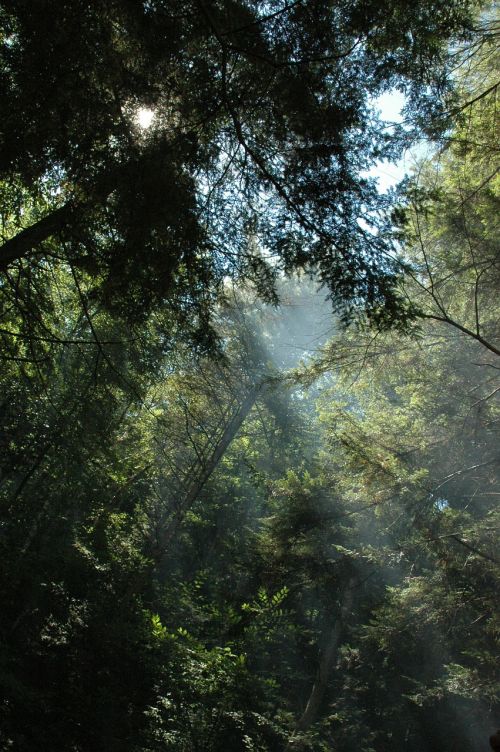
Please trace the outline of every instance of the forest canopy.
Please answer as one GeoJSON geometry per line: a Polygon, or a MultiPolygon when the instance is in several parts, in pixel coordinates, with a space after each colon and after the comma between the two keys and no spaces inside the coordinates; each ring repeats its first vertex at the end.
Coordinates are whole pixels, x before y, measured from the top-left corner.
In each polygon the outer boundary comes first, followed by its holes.
{"type": "Polygon", "coordinates": [[[396,288],[398,269],[387,229],[387,201],[378,195],[373,181],[361,176],[377,160],[396,157],[408,140],[424,131],[429,117],[446,113],[450,66],[448,47],[472,34],[475,4],[425,0],[417,3],[315,0],[309,3],[241,2],[21,2],[1,3],[2,68],[1,95],[4,106],[0,152],[0,172],[9,194],[0,264],[3,271],[20,265],[39,274],[61,261],[89,279],[93,293],[107,308],[138,318],[162,302],[188,321],[203,339],[218,291],[226,277],[251,279],[265,299],[275,299],[274,279],[283,270],[313,269],[331,292],[336,306],[348,311],[361,305],[377,322],[403,322],[409,313],[396,288]],[[372,104],[378,95],[393,89],[406,93],[412,127],[388,132],[372,104]],[[153,113],[150,128],[141,129],[138,118],[144,109],[153,113]]]}
{"type": "Polygon", "coordinates": [[[500,724],[499,639],[499,277],[498,21],[494,6],[463,0],[265,0],[95,0],[7,0],[0,3],[0,228],[0,557],[0,750],[26,752],[327,752],[480,752],[500,724]],[[374,170],[383,161],[394,162],[419,144],[411,173],[396,190],[379,193],[374,170]],[[397,92],[405,98],[400,122],[388,123],[376,107],[381,95],[397,92]]]}

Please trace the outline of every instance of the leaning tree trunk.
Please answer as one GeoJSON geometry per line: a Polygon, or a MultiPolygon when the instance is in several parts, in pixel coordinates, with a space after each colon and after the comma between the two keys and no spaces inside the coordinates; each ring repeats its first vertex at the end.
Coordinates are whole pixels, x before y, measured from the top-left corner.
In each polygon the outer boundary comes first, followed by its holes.
{"type": "Polygon", "coordinates": [[[86,214],[91,210],[100,205],[104,205],[108,198],[122,181],[133,181],[133,163],[126,162],[105,171],[97,177],[94,185],[86,188],[83,197],[70,199],[63,205],[52,210],[36,222],[20,231],[13,237],[3,242],[0,246],[0,273],[7,271],[9,266],[15,262],[30,258],[40,247],[43,242],[53,237],[63,235],[74,238],[76,229],[85,221],[86,214]]]}
{"type": "Polygon", "coordinates": [[[188,486],[173,515],[165,527],[161,535],[155,558],[157,566],[161,561],[166,550],[176,534],[185,516],[199,496],[221,460],[264,388],[265,383],[261,382],[250,391],[239,405],[237,409],[229,420],[211,454],[199,469],[188,486]]]}

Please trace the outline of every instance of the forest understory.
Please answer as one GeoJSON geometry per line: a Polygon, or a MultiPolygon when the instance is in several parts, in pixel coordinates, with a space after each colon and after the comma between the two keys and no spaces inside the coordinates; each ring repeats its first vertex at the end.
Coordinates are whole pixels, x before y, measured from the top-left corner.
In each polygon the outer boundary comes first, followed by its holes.
{"type": "Polygon", "coordinates": [[[497,4],[456,0],[80,0],[1,0],[0,5],[0,557],[0,752],[485,752],[500,749],[499,590],[500,455],[499,28],[497,4]],[[407,177],[383,193],[376,171],[406,160],[407,177]],[[405,103],[398,119],[390,123],[376,103],[391,94],[405,103]]]}

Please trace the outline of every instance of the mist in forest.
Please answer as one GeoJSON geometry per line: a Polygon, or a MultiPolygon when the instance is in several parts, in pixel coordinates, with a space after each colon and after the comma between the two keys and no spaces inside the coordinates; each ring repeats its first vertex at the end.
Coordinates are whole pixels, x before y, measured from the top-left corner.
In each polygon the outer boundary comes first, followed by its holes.
{"type": "Polygon", "coordinates": [[[235,319],[240,327],[242,336],[251,332],[258,337],[262,347],[266,347],[274,369],[278,370],[283,377],[286,372],[297,367],[301,362],[312,358],[331,337],[338,326],[327,291],[314,275],[301,274],[277,279],[276,292],[278,300],[277,304],[263,303],[256,292],[248,288],[241,291],[236,287],[230,288],[226,294],[229,307],[233,308],[235,319]]]}
{"type": "Polygon", "coordinates": [[[468,0],[257,2],[202,0],[94,3],[4,2],[0,9],[1,95],[0,168],[0,752],[487,752],[489,736],[500,726],[499,641],[500,424],[498,60],[498,19],[493,5],[468,0]]]}

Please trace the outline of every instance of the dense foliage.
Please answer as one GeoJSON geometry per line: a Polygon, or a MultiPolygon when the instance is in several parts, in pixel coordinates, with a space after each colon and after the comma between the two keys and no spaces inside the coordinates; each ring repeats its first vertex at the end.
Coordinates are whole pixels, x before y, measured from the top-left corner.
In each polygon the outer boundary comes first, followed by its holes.
{"type": "Polygon", "coordinates": [[[499,724],[498,642],[500,631],[498,530],[499,332],[498,161],[496,122],[498,25],[490,7],[478,19],[470,2],[192,2],[17,2],[1,2],[2,96],[0,205],[3,241],[0,257],[0,555],[0,750],[108,752],[327,752],[452,752],[487,749],[487,738],[499,724]],[[380,196],[364,170],[426,132],[440,145],[396,195],[380,196]],[[376,95],[397,87],[407,95],[406,127],[382,128],[374,112],[376,95]],[[139,127],[141,108],[151,109],[151,127],[139,127]]]}
{"type": "Polygon", "coordinates": [[[402,321],[410,315],[395,287],[398,274],[386,233],[387,207],[370,180],[361,176],[377,159],[394,157],[407,137],[404,133],[388,135],[377,115],[374,98],[393,87],[407,93],[417,132],[430,111],[439,110],[448,86],[447,43],[472,33],[473,1],[421,0],[417,3],[315,0],[311,3],[170,1],[134,2],[123,0],[90,3],[19,0],[1,3],[2,63],[1,94],[4,110],[0,148],[0,176],[6,179],[9,193],[0,268],[19,267],[41,273],[63,261],[91,279],[93,294],[109,309],[140,318],[154,305],[166,304],[204,340],[216,293],[227,276],[252,278],[263,296],[274,297],[273,280],[280,271],[313,266],[334,295],[335,304],[347,311],[360,304],[378,321],[402,321]],[[146,108],[154,119],[147,131],[138,124],[146,108]]]}

